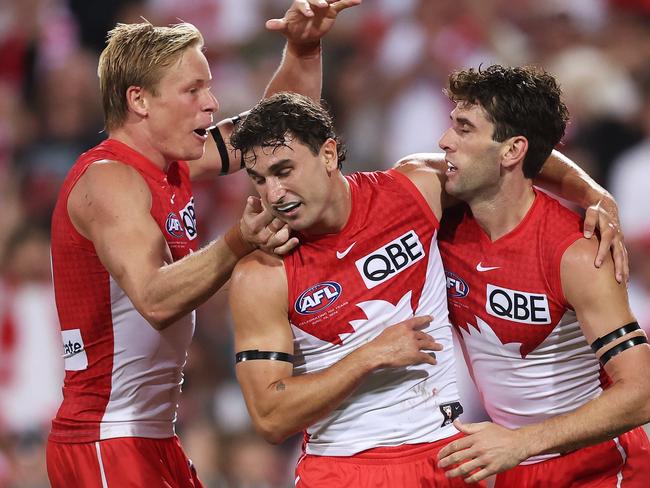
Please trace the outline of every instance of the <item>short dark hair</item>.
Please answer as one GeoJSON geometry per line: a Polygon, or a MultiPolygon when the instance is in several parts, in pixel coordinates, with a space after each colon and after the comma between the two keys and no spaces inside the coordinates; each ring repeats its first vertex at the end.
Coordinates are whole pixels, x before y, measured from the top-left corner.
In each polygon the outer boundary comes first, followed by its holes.
{"type": "Polygon", "coordinates": [[[458,71],[451,74],[449,78],[449,87],[445,90],[450,99],[456,103],[480,104],[487,113],[490,120],[496,127],[492,138],[499,143],[512,136],[525,136],[529,144],[523,164],[523,173],[526,178],[534,178],[538,173],[553,149],[563,137],[569,116],[568,111],[561,98],[561,90],[555,78],[543,70],[532,66],[520,67],[506,67],[499,65],[492,65],[485,69],[480,68],[458,71]]]}
{"type": "Polygon", "coordinates": [[[276,148],[287,145],[287,137],[294,137],[309,147],[313,155],[317,155],[325,141],[330,138],[337,142],[338,167],[342,168],[342,163],[345,159],[345,148],[335,131],[332,117],[326,108],[305,96],[288,92],[281,92],[259,102],[235,129],[229,140],[234,149],[240,151],[243,159],[251,158],[254,162],[255,156],[252,150],[256,147],[269,147],[276,148]]]}

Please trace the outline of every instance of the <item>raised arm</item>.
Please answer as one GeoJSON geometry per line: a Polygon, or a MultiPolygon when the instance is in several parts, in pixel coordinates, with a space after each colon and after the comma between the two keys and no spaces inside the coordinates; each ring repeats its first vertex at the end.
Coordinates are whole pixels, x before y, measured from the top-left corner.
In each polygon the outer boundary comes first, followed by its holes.
{"type": "MultiPolygon", "coordinates": [[[[362,0],[294,0],[282,19],[271,19],[265,24],[268,30],[280,32],[287,40],[280,64],[266,88],[264,97],[283,91],[297,92],[319,101],[321,96],[322,84],[321,40],[333,26],[338,13],[347,8],[360,4],[362,0]]],[[[208,177],[235,172],[241,169],[241,161],[238,155],[229,144],[229,139],[234,127],[233,121],[238,117],[220,121],[208,139],[203,157],[190,164],[192,179],[208,177]]]]}
{"type": "Polygon", "coordinates": [[[604,369],[613,382],[601,395],[572,412],[554,417],[542,422],[511,430],[489,422],[456,426],[469,436],[452,443],[440,452],[441,466],[445,467],[468,460],[448,472],[448,476],[468,476],[465,481],[477,481],[495,473],[511,468],[531,456],[549,453],[563,453],[607,440],[650,421],[650,379],[647,373],[650,367],[650,347],[644,340],[646,334],[632,325],[624,329],[620,328],[635,322],[628,303],[626,286],[613,280],[613,260],[607,255],[600,269],[593,267],[592,257],[597,247],[595,240],[580,239],[568,248],[561,261],[561,276],[564,295],[575,310],[584,335],[590,344],[614,331],[620,331],[613,340],[603,340],[601,346],[596,346],[596,354],[604,363],[604,369]],[[622,351],[605,361],[607,351],[631,339],[640,343],[631,342],[621,347],[622,351]],[[481,470],[469,476],[476,468],[481,470]]]}
{"type": "MultiPolygon", "coordinates": [[[[419,330],[430,322],[430,316],[410,319],[388,328],[375,339],[324,370],[293,377],[293,364],[287,360],[253,359],[237,362],[236,372],[250,415],[257,430],[270,442],[276,443],[303,429],[332,411],[356,389],[368,373],[382,367],[397,367],[427,362],[434,365],[436,360],[421,350],[441,350],[440,346],[429,336],[419,330]]],[[[230,304],[235,326],[235,351],[239,353],[255,350],[293,355],[293,336],[287,313],[287,281],[282,261],[257,251],[243,259],[236,267],[230,288],[230,304]]]]}

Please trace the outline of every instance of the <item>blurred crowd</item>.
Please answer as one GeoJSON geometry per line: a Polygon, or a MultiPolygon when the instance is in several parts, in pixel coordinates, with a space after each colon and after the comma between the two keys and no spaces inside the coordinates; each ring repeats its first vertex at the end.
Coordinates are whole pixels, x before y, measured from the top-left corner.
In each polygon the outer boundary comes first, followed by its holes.
{"type": "MultiPolygon", "coordinates": [[[[448,74],[455,69],[495,63],[541,65],[560,80],[572,117],[562,149],[617,197],[632,266],[630,292],[633,309],[642,326],[650,332],[650,45],[650,0],[364,0],[362,6],[345,12],[324,43],[324,97],[349,148],[345,171],[384,169],[405,154],[438,150],[437,140],[449,123],[450,104],[443,92],[448,74]]],[[[62,350],[51,282],[49,251],[49,221],[59,186],[77,156],[105,138],[96,69],[107,31],[117,22],[138,22],[142,17],[157,25],[183,21],[194,23],[204,35],[220,108],[218,119],[236,114],[256,103],[279,60],[284,38],[264,30],[264,20],[281,16],[291,0],[5,0],[0,3],[0,488],[39,488],[48,486],[44,462],[44,441],[60,398],[63,373],[62,350]]],[[[292,469],[300,451],[300,435],[279,446],[268,445],[253,432],[233,373],[234,359],[226,294],[224,289],[198,310],[197,330],[188,359],[177,429],[207,488],[269,488],[293,486],[292,469]]],[[[240,174],[198,184],[195,189],[200,231],[205,242],[224,232],[236,220],[251,189],[245,175],[240,174]]]]}

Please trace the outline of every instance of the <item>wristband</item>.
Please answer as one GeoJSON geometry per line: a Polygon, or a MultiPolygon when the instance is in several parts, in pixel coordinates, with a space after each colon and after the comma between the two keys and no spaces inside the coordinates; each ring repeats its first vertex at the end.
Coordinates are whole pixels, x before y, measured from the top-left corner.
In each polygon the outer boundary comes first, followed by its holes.
{"type": "Polygon", "coordinates": [[[243,238],[239,223],[238,223],[227,231],[224,237],[224,241],[234,255],[239,259],[253,251],[255,247],[243,238]]]}

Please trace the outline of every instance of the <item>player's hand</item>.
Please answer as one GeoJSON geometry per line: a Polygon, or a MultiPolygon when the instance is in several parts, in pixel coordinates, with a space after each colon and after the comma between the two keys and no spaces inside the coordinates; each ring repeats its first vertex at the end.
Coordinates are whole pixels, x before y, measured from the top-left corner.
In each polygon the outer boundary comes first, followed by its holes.
{"type": "Polygon", "coordinates": [[[381,367],[399,367],[425,363],[437,365],[434,351],[441,351],[444,347],[435,341],[429,334],[421,331],[431,323],[431,316],[418,316],[398,323],[387,328],[367,345],[371,351],[372,356],[379,360],[381,367]]]}
{"type": "Polygon", "coordinates": [[[246,207],[240,223],[241,234],[244,239],[253,246],[271,254],[283,255],[287,253],[297,246],[299,241],[296,237],[291,237],[289,227],[285,223],[274,217],[268,210],[264,209],[260,199],[257,197],[249,196],[247,200],[246,207]]]}
{"type": "Polygon", "coordinates": [[[281,32],[287,39],[290,46],[297,47],[302,51],[310,51],[319,45],[320,40],[332,27],[339,12],[345,9],[361,4],[362,0],[294,0],[282,19],[272,19],[265,22],[268,30],[281,32]]]}
{"type": "Polygon", "coordinates": [[[596,204],[589,207],[586,211],[584,223],[584,237],[589,238],[594,234],[596,227],[599,231],[600,235],[599,247],[594,263],[596,267],[600,267],[607,253],[611,251],[615,266],[616,280],[620,283],[627,282],[629,275],[629,266],[628,253],[624,243],[624,237],[620,225],[618,214],[618,208],[613,198],[604,198],[596,204]]]}
{"type": "Polygon", "coordinates": [[[449,478],[463,476],[466,483],[473,483],[483,480],[492,475],[513,468],[528,457],[520,431],[509,429],[490,422],[464,424],[457,419],[453,425],[460,431],[468,435],[450,443],[441,450],[438,455],[438,466],[442,468],[451,468],[444,474],[449,478]]]}

